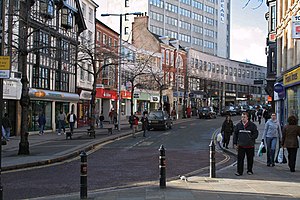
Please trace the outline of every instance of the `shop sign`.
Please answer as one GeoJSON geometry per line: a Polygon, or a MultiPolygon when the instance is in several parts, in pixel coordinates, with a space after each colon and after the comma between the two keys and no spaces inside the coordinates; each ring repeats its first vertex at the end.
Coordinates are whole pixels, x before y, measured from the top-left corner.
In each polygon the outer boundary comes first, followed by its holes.
{"type": "Polygon", "coordinates": [[[10,57],[8,56],[0,56],[0,78],[3,79],[9,79],[10,77],[10,57]]]}
{"type": "Polygon", "coordinates": [[[283,85],[285,86],[289,85],[294,84],[300,81],[300,68],[298,68],[296,69],[291,71],[285,74],[284,73],[283,80],[283,85]]]}
{"type": "Polygon", "coordinates": [[[220,20],[223,24],[225,20],[225,1],[224,0],[220,0],[220,20]]]}
{"type": "Polygon", "coordinates": [[[295,39],[299,39],[300,37],[300,16],[293,16],[292,19],[292,38],[295,39]]]}
{"type": "Polygon", "coordinates": [[[234,93],[225,93],[225,96],[234,97],[236,97],[236,94],[234,93]]]}
{"type": "Polygon", "coordinates": [[[131,99],[131,92],[127,91],[121,91],[121,98],[124,99],[131,99]]]}
{"type": "Polygon", "coordinates": [[[31,89],[30,87],[29,92],[29,96],[36,99],[53,100],[76,101],[80,100],[79,99],[79,95],[74,93],[69,93],[53,91],[45,90],[31,89]]]}
{"type": "Polygon", "coordinates": [[[101,88],[96,88],[96,98],[100,98],[111,99],[115,99],[116,101],[117,97],[117,92],[113,90],[108,90],[101,88]]]}
{"type": "Polygon", "coordinates": [[[134,98],[140,98],[140,95],[138,93],[134,93],[134,98]]]}
{"type": "Polygon", "coordinates": [[[85,100],[91,100],[92,96],[91,95],[91,91],[86,91],[82,90],[80,94],[80,99],[85,100]]]}

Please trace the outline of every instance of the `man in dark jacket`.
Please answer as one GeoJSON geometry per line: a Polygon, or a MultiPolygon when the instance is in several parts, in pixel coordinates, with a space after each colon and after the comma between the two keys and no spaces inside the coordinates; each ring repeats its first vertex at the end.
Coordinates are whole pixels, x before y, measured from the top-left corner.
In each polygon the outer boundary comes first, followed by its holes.
{"type": "Polygon", "coordinates": [[[3,135],[4,140],[9,141],[10,134],[11,128],[12,127],[11,122],[9,118],[7,112],[6,114],[5,112],[4,117],[2,120],[2,123],[3,129],[1,130],[6,132],[2,133],[3,135]]]}
{"type": "Polygon", "coordinates": [[[243,174],[244,162],[245,154],[247,157],[247,174],[252,176],[253,172],[253,162],[254,154],[255,140],[256,140],[258,136],[258,132],[257,127],[254,123],[249,120],[249,116],[248,113],[244,112],[241,117],[241,121],[236,125],[233,138],[233,143],[238,152],[237,171],[234,175],[240,176],[243,174]]]}

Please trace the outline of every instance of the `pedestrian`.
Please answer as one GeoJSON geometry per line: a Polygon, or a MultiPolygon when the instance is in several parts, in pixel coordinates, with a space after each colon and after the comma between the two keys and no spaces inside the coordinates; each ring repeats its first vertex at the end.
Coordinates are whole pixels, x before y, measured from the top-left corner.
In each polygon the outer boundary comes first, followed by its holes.
{"type": "Polygon", "coordinates": [[[257,112],[254,108],[254,111],[253,109],[251,113],[252,119],[252,120],[254,123],[257,119],[257,112]]]}
{"type": "Polygon", "coordinates": [[[288,125],[284,126],[283,130],[282,145],[285,148],[287,148],[288,154],[288,165],[290,169],[291,172],[295,172],[296,159],[297,155],[297,151],[299,147],[299,144],[298,139],[300,136],[300,127],[296,124],[298,124],[298,120],[297,117],[293,116],[289,116],[287,121],[288,123],[288,125]]]}
{"type": "Polygon", "coordinates": [[[5,113],[3,118],[2,121],[2,127],[3,125],[2,131],[5,131],[2,133],[4,140],[9,141],[11,128],[12,126],[11,127],[11,122],[7,113],[5,113]]]}
{"type": "Polygon", "coordinates": [[[264,109],[263,114],[263,118],[265,119],[265,123],[267,123],[268,119],[270,119],[270,115],[268,109],[264,109]]]}
{"type": "Polygon", "coordinates": [[[243,112],[241,117],[241,121],[236,125],[234,132],[233,143],[238,152],[237,159],[237,171],[234,175],[239,176],[243,175],[244,168],[244,164],[245,154],[247,157],[247,174],[252,176],[253,172],[253,164],[255,141],[256,140],[258,136],[258,132],[257,127],[254,123],[249,120],[249,116],[247,112],[243,112]]]}
{"type": "Polygon", "coordinates": [[[100,122],[100,127],[102,130],[103,126],[104,117],[102,112],[99,118],[100,122]]]}
{"type": "Polygon", "coordinates": [[[261,124],[262,114],[262,112],[263,114],[262,109],[258,108],[257,115],[258,120],[259,124],[261,124]]]}
{"type": "Polygon", "coordinates": [[[143,137],[146,137],[146,132],[148,128],[148,120],[147,113],[146,113],[142,116],[141,121],[142,123],[143,137]]]}
{"type": "Polygon", "coordinates": [[[135,138],[136,137],[135,134],[138,130],[138,124],[139,118],[135,115],[137,114],[136,112],[133,116],[133,127],[132,125],[133,129],[132,136],[135,138]]]}
{"type": "Polygon", "coordinates": [[[66,116],[65,112],[61,110],[60,113],[59,112],[57,119],[58,117],[58,135],[61,135],[61,129],[63,129],[63,133],[65,134],[65,128],[66,116]]]}
{"type": "Polygon", "coordinates": [[[113,107],[109,113],[110,122],[109,120],[110,125],[112,123],[113,123],[114,110],[113,107]]]}
{"type": "Polygon", "coordinates": [[[224,146],[227,150],[228,149],[228,145],[230,141],[230,138],[234,130],[234,126],[230,116],[228,115],[227,115],[225,120],[224,121],[222,125],[221,133],[223,134],[223,148],[224,146]]]}
{"type": "Polygon", "coordinates": [[[133,127],[134,115],[132,114],[129,118],[128,123],[129,121],[130,127],[131,130],[133,127]]]}
{"type": "Polygon", "coordinates": [[[67,120],[70,126],[70,130],[71,134],[73,134],[74,128],[75,123],[77,119],[76,114],[75,116],[73,109],[69,115],[68,114],[67,120]]]}
{"type": "Polygon", "coordinates": [[[44,130],[46,122],[46,119],[43,113],[42,113],[39,115],[38,122],[40,130],[39,131],[39,135],[43,135],[44,134],[44,130]]]}
{"type": "Polygon", "coordinates": [[[265,125],[264,131],[262,137],[262,142],[263,142],[267,145],[265,145],[267,148],[267,166],[275,166],[275,155],[277,143],[278,140],[280,146],[281,144],[282,135],[280,123],[278,121],[275,113],[272,113],[271,115],[271,119],[269,119],[265,125]]]}
{"type": "Polygon", "coordinates": [[[113,113],[113,118],[114,128],[117,129],[118,129],[118,113],[116,112],[113,113]]]}

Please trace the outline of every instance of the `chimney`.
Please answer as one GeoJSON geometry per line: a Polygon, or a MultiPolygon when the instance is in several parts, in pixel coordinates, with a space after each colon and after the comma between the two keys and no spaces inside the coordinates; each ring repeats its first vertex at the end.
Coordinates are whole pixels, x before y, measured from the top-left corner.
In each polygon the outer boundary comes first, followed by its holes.
{"type": "Polygon", "coordinates": [[[139,36],[135,33],[142,33],[146,31],[148,31],[148,23],[149,17],[147,16],[142,16],[144,15],[140,16],[134,17],[134,22],[132,24],[132,43],[133,45],[136,38],[134,38],[139,36]]]}

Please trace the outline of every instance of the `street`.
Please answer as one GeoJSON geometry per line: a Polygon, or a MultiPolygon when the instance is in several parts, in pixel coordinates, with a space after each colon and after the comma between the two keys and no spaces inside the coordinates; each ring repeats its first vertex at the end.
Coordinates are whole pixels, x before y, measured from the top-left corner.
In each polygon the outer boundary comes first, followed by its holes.
{"type": "MultiPolygon", "coordinates": [[[[215,119],[208,120],[204,119],[194,119],[191,121],[174,125],[171,130],[163,131],[149,131],[146,138],[142,137],[142,134],[138,134],[136,139],[130,136],[107,143],[100,146],[88,153],[88,191],[98,189],[131,186],[138,184],[146,184],[150,181],[157,181],[159,176],[158,164],[159,148],[162,143],[166,150],[167,172],[167,179],[192,172],[200,169],[209,166],[209,145],[211,136],[214,131],[219,128],[224,119],[222,116],[215,119]]],[[[4,199],[18,199],[31,198],[59,194],[78,192],[80,188],[80,160],[78,158],[55,165],[3,173],[2,176],[2,181],[4,189],[4,199]]],[[[216,161],[219,162],[224,159],[224,154],[216,153],[216,161]]],[[[208,174],[208,168],[202,172],[208,174]]]]}

